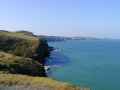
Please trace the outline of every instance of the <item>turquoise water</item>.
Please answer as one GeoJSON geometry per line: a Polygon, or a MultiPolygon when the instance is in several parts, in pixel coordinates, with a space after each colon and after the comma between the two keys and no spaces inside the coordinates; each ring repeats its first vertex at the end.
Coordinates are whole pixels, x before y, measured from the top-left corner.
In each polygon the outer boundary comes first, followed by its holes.
{"type": "Polygon", "coordinates": [[[57,42],[53,42],[49,43],[50,45],[55,47],[57,50],[53,52],[49,60],[48,64],[52,64],[50,65],[53,66],[50,71],[49,76],[53,78],[61,81],[65,81],[70,83],[84,87],[89,87],[93,89],[91,90],[120,90],[120,41],[118,40],[70,40],[72,41],[57,42]]]}

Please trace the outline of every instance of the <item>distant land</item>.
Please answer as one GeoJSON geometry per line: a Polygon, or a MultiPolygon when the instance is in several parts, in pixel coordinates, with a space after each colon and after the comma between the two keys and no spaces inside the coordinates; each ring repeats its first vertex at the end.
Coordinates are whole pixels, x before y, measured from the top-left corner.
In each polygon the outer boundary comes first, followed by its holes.
{"type": "MultiPolygon", "coordinates": [[[[23,30],[19,30],[21,31],[15,31],[19,33],[25,33],[23,34],[33,36],[38,38],[42,38],[48,41],[49,42],[61,41],[72,40],[104,40],[102,39],[106,40],[110,40],[113,38],[102,38],[94,37],[90,36],[92,37],[86,36],[75,36],[71,37],[67,36],[68,37],[64,36],[59,36],[55,35],[57,36],[47,35],[41,35],[37,34],[39,35],[34,35],[32,32],[23,30]]],[[[9,32],[6,30],[0,30],[0,32],[9,32]]]]}
{"type": "Polygon", "coordinates": [[[58,36],[52,36],[40,35],[39,37],[45,38],[46,40],[52,42],[56,41],[60,41],[73,40],[100,40],[100,38],[90,37],[82,37],[78,36],[76,37],[72,37],[58,36]]]}

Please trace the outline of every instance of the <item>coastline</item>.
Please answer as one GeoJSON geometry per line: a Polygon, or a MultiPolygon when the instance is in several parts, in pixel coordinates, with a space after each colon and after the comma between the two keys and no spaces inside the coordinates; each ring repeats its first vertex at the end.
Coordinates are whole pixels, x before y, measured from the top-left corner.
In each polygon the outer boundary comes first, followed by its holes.
{"type": "MultiPolygon", "coordinates": [[[[50,79],[53,77],[48,77],[47,74],[46,69],[50,69],[52,67],[48,66],[46,68],[45,64],[46,62],[46,58],[50,57],[52,51],[56,49],[55,48],[48,45],[48,43],[45,39],[41,38],[39,38],[33,34],[28,32],[7,32],[1,31],[0,34],[0,85],[9,86],[18,86],[16,85],[28,86],[28,85],[32,87],[33,86],[37,86],[37,89],[40,85],[40,87],[45,86],[43,87],[48,87],[48,90],[79,90],[79,87],[66,83],[57,81],[53,79],[50,79]]],[[[37,90],[39,90],[38,88],[37,90]]],[[[44,90],[43,88],[42,90],[44,90]]]]}

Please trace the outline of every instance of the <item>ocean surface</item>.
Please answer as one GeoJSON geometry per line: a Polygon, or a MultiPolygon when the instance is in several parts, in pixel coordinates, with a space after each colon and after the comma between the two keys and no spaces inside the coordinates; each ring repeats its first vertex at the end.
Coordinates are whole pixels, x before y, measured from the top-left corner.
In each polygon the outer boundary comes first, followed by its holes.
{"type": "Polygon", "coordinates": [[[74,85],[78,85],[82,87],[88,87],[92,89],[90,90],[120,90],[120,40],[67,40],[69,41],[55,42],[51,42],[48,44],[56,48],[56,50],[52,52],[50,57],[48,60],[47,65],[51,65],[51,68],[48,74],[49,76],[57,80],[64,81],[70,83],[71,83],[74,85]]]}

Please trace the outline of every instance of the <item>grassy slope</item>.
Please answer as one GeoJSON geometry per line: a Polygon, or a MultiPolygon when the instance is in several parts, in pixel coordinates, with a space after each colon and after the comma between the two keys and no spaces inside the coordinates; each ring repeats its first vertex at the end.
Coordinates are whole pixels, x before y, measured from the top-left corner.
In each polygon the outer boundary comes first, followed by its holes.
{"type": "Polygon", "coordinates": [[[23,33],[8,32],[0,32],[0,43],[1,41],[0,46],[0,50],[4,50],[3,51],[12,53],[19,56],[29,57],[33,55],[38,47],[39,43],[40,45],[40,40],[38,38],[22,34],[23,33]]]}
{"type": "MultiPolygon", "coordinates": [[[[23,33],[13,32],[0,32],[0,85],[19,85],[35,87],[49,87],[46,90],[79,90],[79,88],[74,87],[68,84],[62,83],[59,82],[48,78],[38,77],[32,77],[35,76],[42,76],[44,72],[44,69],[40,62],[37,60],[36,59],[44,57],[48,52],[48,47],[46,43],[41,39],[39,39],[31,35],[27,35],[23,33]],[[38,58],[31,58],[34,54],[37,55],[38,58]],[[24,76],[26,75],[32,75],[30,76],[24,76]],[[22,75],[23,74],[25,75],[22,75]]],[[[38,89],[36,90],[40,90],[42,89],[38,89]]],[[[46,89],[43,89],[41,90],[45,90],[46,89]]]]}
{"type": "Polygon", "coordinates": [[[79,88],[77,87],[75,87],[66,83],[62,83],[55,80],[49,79],[51,78],[38,77],[34,77],[22,75],[18,75],[6,74],[0,74],[0,84],[3,85],[9,85],[10,86],[17,85],[22,86],[20,85],[25,86],[37,87],[35,88],[40,87],[45,87],[50,88],[47,90],[79,90],[79,88]]]}
{"type": "Polygon", "coordinates": [[[36,60],[39,59],[43,59],[44,58],[43,55],[47,52],[48,52],[47,48],[48,49],[47,45],[43,44],[44,43],[42,39],[36,38],[35,36],[27,35],[23,34],[25,33],[11,32],[0,32],[0,71],[5,72],[13,73],[24,74],[35,76],[43,76],[47,75],[45,73],[44,67],[40,64],[43,64],[39,61],[41,60],[36,60]],[[35,54],[37,53],[36,59],[30,58],[35,54]],[[40,52],[36,51],[39,50],[40,52]],[[45,47],[42,46],[47,46],[45,47]]]}
{"type": "Polygon", "coordinates": [[[23,74],[35,76],[43,76],[45,72],[44,69],[44,68],[39,62],[34,60],[30,58],[26,58],[13,55],[14,54],[9,54],[4,52],[0,52],[0,71],[6,73],[22,74],[23,74]]]}

